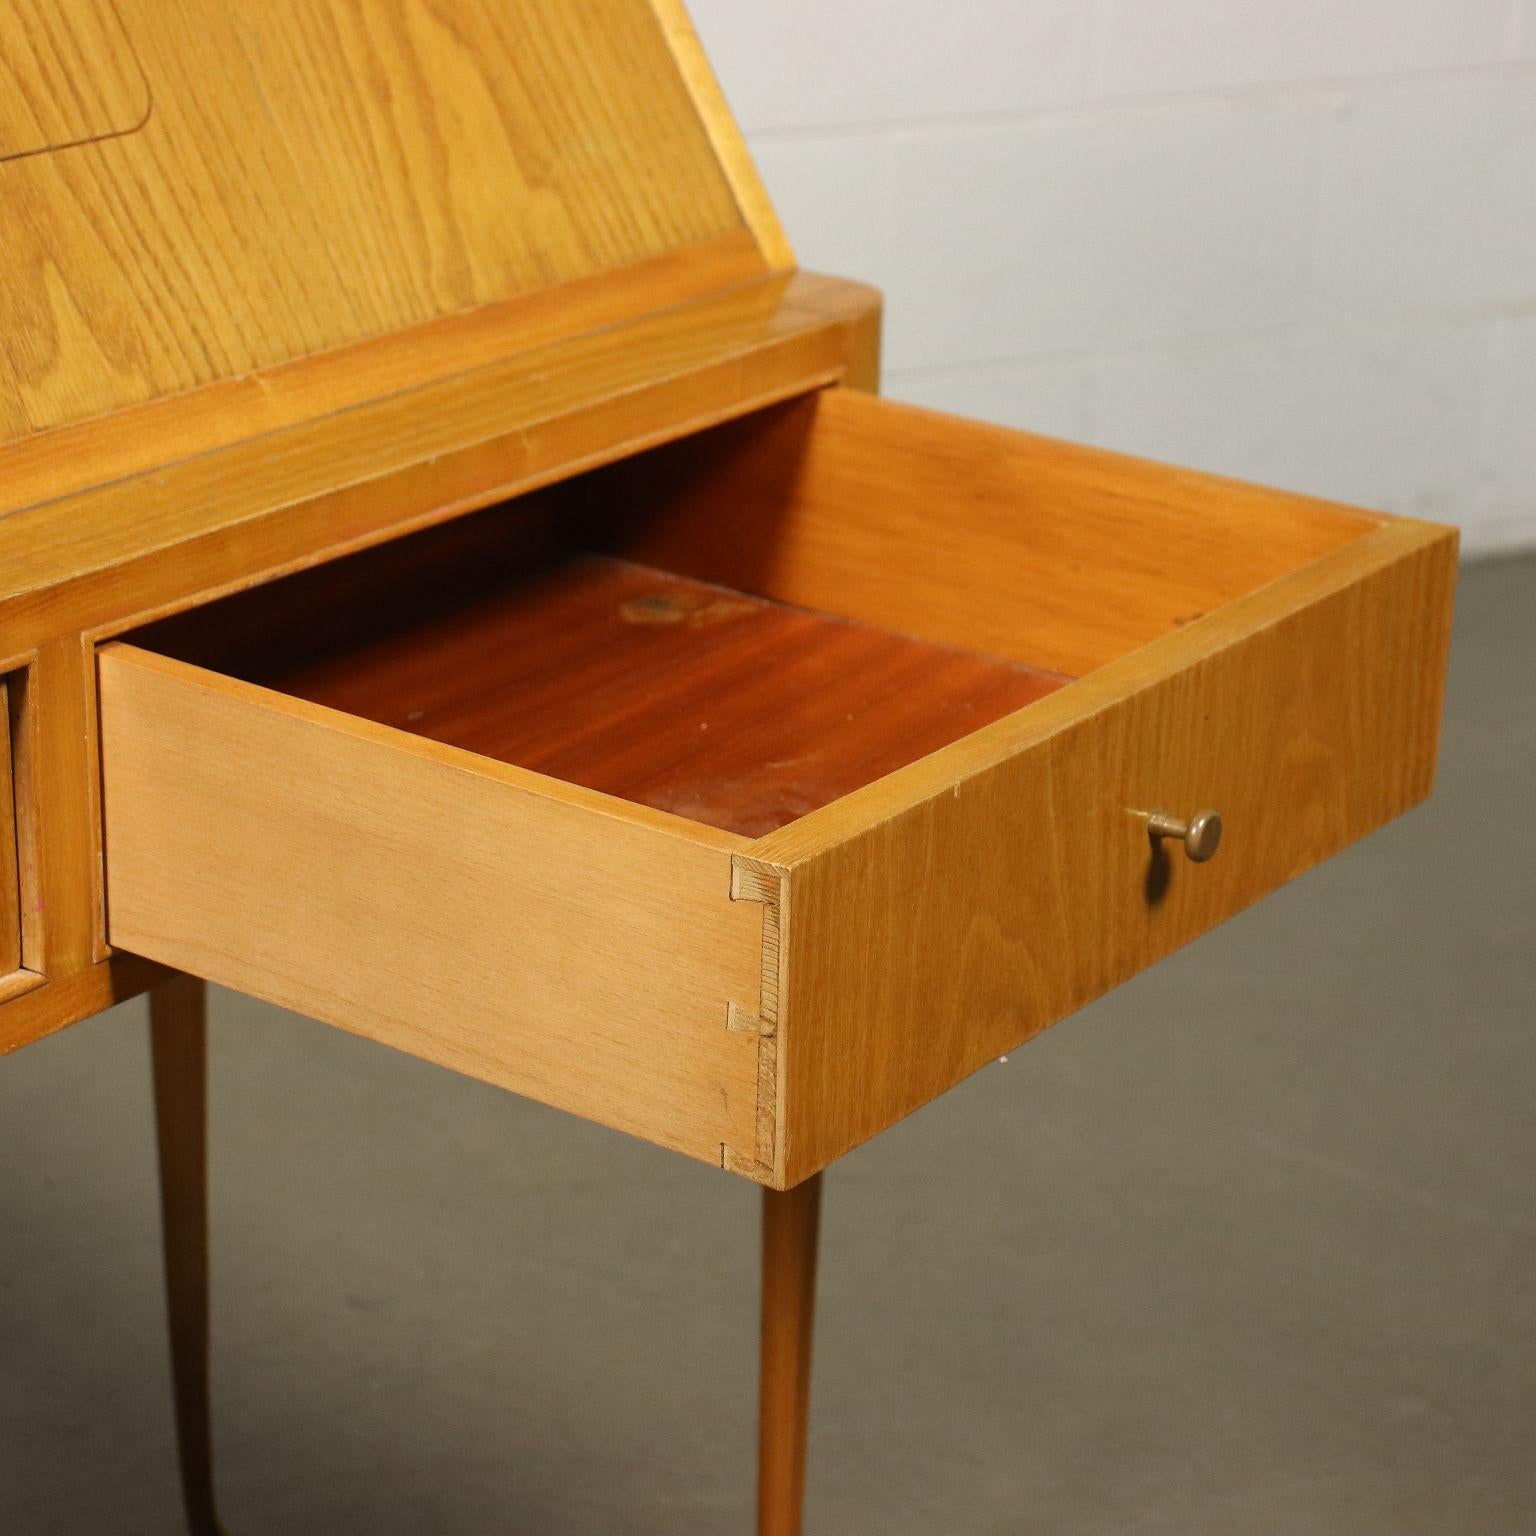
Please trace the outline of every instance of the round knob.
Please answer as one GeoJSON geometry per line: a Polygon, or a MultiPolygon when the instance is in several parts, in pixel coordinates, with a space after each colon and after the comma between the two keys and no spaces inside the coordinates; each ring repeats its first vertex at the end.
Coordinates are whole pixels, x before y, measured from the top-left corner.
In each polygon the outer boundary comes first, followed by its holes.
{"type": "Polygon", "coordinates": [[[1205,862],[1214,856],[1220,844],[1222,833],[1222,818],[1217,811],[1206,809],[1197,812],[1187,821],[1162,812],[1151,813],[1148,817],[1148,830],[1153,839],[1176,838],[1182,842],[1188,858],[1194,862],[1205,862]]]}

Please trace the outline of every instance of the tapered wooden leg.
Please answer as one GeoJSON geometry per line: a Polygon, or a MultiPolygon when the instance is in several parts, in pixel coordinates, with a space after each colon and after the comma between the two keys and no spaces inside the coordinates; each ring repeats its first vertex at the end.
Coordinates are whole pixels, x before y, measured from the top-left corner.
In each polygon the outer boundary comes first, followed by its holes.
{"type": "Polygon", "coordinates": [[[206,1142],[207,1109],[205,987],[200,979],[178,974],[150,991],[150,1023],[173,1389],[182,1490],[188,1527],[194,1536],[218,1536],[213,1488],[209,1364],[209,1295],[206,1142]]]}
{"type": "Polygon", "coordinates": [[[758,1536],[800,1536],[802,1527],[821,1189],[820,1173],[788,1192],[763,1191],[763,1227],[758,1509],[758,1536]]]}

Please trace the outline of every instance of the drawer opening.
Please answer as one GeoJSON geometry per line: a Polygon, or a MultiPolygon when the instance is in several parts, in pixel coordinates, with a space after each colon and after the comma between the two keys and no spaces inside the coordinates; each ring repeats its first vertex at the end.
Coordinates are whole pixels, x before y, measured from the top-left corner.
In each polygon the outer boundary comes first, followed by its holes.
{"type": "Polygon", "coordinates": [[[1375,528],[1370,515],[1198,477],[834,391],[790,403],[441,526],[161,621],[124,638],[149,649],[311,702],[750,838],[762,836],[1029,705],[1112,659],[1375,528]]]}

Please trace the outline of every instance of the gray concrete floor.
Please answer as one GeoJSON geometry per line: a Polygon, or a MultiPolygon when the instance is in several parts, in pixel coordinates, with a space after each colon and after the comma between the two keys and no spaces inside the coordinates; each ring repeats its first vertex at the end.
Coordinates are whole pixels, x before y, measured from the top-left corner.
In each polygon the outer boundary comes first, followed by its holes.
{"type": "MultiPolygon", "coordinates": [[[[1095,1006],[845,1161],[829,1176],[810,1499],[811,1533],[978,1533],[1495,1536],[1536,1530],[1536,557],[1469,568],[1462,587],[1441,785],[1435,801],[1095,1006]]],[[[221,1492],[233,1533],[509,1533],[681,1536],[750,1530],[756,1199],[744,1184],[236,995],[214,1002],[216,1386],[221,1492]]],[[[132,1003],[0,1063],[0,1533],[169,1533],[179,1530],[163,1345],[143,1005],[132,1003]]]]}

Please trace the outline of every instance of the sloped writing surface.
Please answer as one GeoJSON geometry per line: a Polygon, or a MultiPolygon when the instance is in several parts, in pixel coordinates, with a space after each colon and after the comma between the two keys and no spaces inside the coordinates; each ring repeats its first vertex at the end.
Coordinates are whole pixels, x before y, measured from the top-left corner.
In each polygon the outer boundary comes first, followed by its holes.
{"type": "Polygon", "coordinates": [[[683,247],[752,246],[735,198],[661,24],[646,0],[531,0],[242,0],[118,0],[118,11],[154,104],[139,131],[0,162],[0,221],[7,253],[0,279],[0,441],[96,416],[522,294],[633,265],[683,247]]]}

